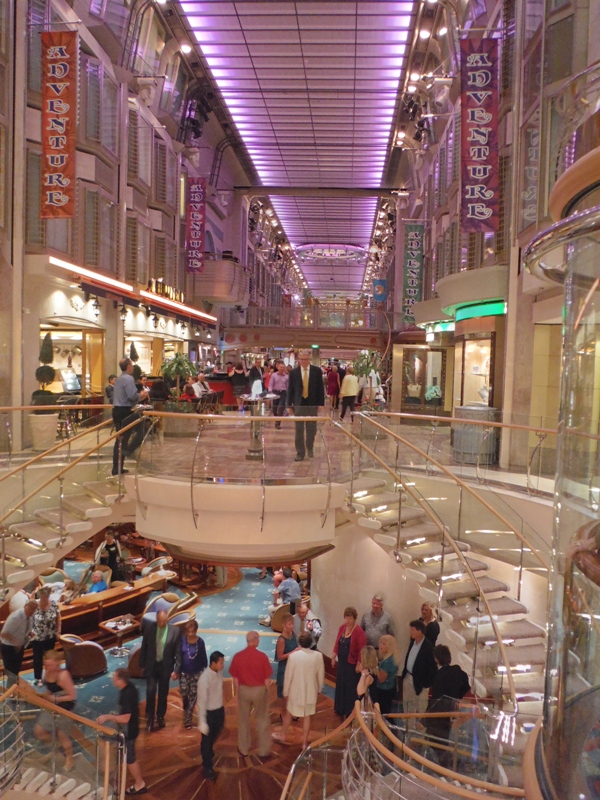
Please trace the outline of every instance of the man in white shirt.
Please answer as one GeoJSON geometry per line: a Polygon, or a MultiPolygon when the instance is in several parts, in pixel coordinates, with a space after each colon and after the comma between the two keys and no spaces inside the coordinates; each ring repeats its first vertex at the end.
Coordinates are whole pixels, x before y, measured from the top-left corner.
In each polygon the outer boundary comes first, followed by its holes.
{"type": "Polygon", "coordinates": [[[7,675],[7,689],[17,682],[23,659],[24,650],[30,639],[31,619],[37,608],[37,602],[30,599],[23,607],[11,613],[5,621],[0,637],[0,649],[5,671],[7,675]]]}
{"type": "Polygon", "coordinates": [[[209,668],[202,672],[198,681],[197,701],[198,717],[198,726],[202,734],[201,751],[204,773],[207,779],[214,781],[218,778],[213,768],[214,750],[214,744],[224,727],[225,717],[223,702],[223,684],[224,654],[216,650],[209,657],[209,668]]]}

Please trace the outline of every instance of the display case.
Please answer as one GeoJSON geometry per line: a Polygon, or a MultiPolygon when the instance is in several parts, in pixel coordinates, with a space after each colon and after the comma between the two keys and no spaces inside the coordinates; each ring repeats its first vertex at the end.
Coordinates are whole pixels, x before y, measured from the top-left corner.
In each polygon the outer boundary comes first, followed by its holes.
{"type": "Polygon", "coordinates": [[[446,350],[405,346],[403,355],[402,386],[402,410],[408,412],[443,407],[444,403],[446,360],[446,350]]]}

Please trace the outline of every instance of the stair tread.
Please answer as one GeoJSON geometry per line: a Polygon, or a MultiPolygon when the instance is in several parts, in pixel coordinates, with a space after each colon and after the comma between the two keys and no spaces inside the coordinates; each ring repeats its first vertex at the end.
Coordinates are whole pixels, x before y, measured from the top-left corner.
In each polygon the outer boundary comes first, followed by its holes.
{"type": "MultiPolygon", "coordinates": [[[[373,515],[376,519],[380,521],[384,527],[388,524],[393,525],[397,523],[398,517],[398,509],[395,508],[380,512],[374,512],[373,515]]],[[[411,507],[403,506],[400,513],[400,516],[402,523],[411,520],[424,518],[426,516],[424,511],[421,509],[416,509],[411,507]]]]}
{"type": "MultiPolygon", "coordinates": [[[[510,597],[506,595],[502,597],[490,599],[487,602],[491,612],[495,617],[506,616],[514,616],[528,613],[527,607],[510,597]]],[[[479,614],[476,601],[463,604],[446,606],[444,610],[452,616],[455,621],[471,619],[487,615],[487,611],[484,606],[479,614]]]]}
{"type": "MultiPolygon", "coordinates": [[[[510,646],[505,648],[506,655],[509,664],[513,667],[520,664],[527,664],[533,666],[543,666],[546,662],[546,648],[544,644],[534,644],[536,645],[510,646]]],[[[467,647],[467,654],[472,658],[474,645],[472,644],[467,647]]],[[[480,664],[480,656],[478,656],[477,663],[480,664]]]]}
{"type": "Polygon", "coordinates": [[[109,479],[102,481],[92,481],[84,483],[84,488],[101,499],[110,504],[116,501],[119,496],[118,482],[113,479],[109,479]]]}
{"type": "Polygon", "coordinates": [[[47,521],[54,525],[59,526],[62,518],[62,526],[65,531],[72,533],[83,532],[91,529],[92,525],[88,520],[83,520],[72,513],[63,508],[62,516],[59,507],[39,509],[35,512],[35,516],[39,518],[47,521]]]}
{"type": "MultiPolygon", "coordinates": [[[[429,562],[431,563],[415,565],[414,568],[422,572],[429,578],[435,580],[439,579],[441,572],[441,561],[429,562]]],[[[456,574],[464,574],[466,569],[462,561],[458,557],[444,562],[443,576],[448,576],[456,574]]],[[[467,556],[465,559],[473,572],[485,571],[489,570],[489,566],[486,562],[467,556]]]]}
{"type": "MultiPolygon", "coordinates": [[[[457,557],[450,545],[439,542],[426,542],[426,543],[403,548],[404,552],[411,557],[412,562],[418,562],[426,558],[436,557],[444,552],[445,559],[457,557]]],[[[463,542],[456,542],[458,548],[463,552],[468,552],[471,546],[463,542]]],[[[432,525],[432,530],[438,531],[437,527],[432,525]]]]}
{"type": "Polygon", "coordinates": [[[5,544],[5,548],[7,555],[22,559],[27,565],[44,564],[52,563],[54,559],[52,555],[47,549],[38,547],[14,536],[6,537],[5,544]]]}
{"type": "Polygon", "coordinates": [[[110,507],[100,500],[86,493],[72,495],[65,495],[64,500],[65,504],[76,511],[90,517],[96,517],[109,516],[113,513],[110,507]]]}
{"type": "Polygon", "coordinates": [[[370,510],[384,505],[388,506],[393,505],[397,506],[399,502],[399,494],[395,492],[385,491],[367,495],[356,499],[355,502],[365,508],[365,510],[370,510]]]}
{"type": "MultiPolygon", "coordinates": [[[[12,533],[17,534],[25,539],[31,539],[41,542],[50,549],[56,548],[60,543],[61,538],[60,533],[41,522],[33,522],[18,523],[11,525],[8,530],[12,533]]],[[[66,546],[72,545],[73,541],[72,537],[66,536],[63,544],[66,546]]]]}
{"type": "MultiPolygon", "coordinates": [[[[449,581],[444,584],[443,596],[446,601],[459,598],[477,596],[478,590],[471,580],[459,580],[457,581],[449,581]]],[[[478,579],[479,587],[483,593],[507,592],[509,588],[507,584],[489,576],[485,576],[478,579]]]]}
{"type": "MultiPolygon", "coordinates": [[[[498,622],[497,625],[498,630],[503,640],[510,639],[514,639],[545,638],[546,634],[544,629],[540,626],[525,619],[520,620],[498,622]]],[[[491,623],[484,623],[479,625],[478,637],[480,642],[495,636],[491,623]]],[[[462,628],[460,632],[467,642],[473,642],[478,628],[474,625],[462,628]]]]}
{"type": "Polygon", "coordinates": [[[355,494],[365,492],[371,493],[374,490],[381,488],[385,488],[386,484],[385,479],[362,477],[353,481],[352,485],[350,482],[345,484],[345,488],[348,494],[351,490],[351,486],[354,494],[354,499],[358,499],[355,494]]]}

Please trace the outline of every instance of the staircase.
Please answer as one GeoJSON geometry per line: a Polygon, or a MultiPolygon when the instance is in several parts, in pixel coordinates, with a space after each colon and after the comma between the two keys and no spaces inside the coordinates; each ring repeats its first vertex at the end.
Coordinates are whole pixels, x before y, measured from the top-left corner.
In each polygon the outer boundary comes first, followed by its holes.
{"type": "MultiPolygon", "coordinates": [[[[528,619],[529,609],[511,594],[509,585],[493,573],[506,568],[506,564],[481,552],[473,553],[470,543],[456,541],[457,548],[464,557],[463,561],[444,537],[439,527],[415,501],[395,485],[388,472],[368,469],[361,477],[346,485],[348,509],[356,523],[372,532],[372,539],[388,551],[392,550],[406,577],[416,582],[422,599],[438,605],[441,630],[438,641],[451,647],[455,659],[471,678],[473,691],[479,699],[500,708],[510,706],[509,684],[503,674],[507,669],[501,659],[495,633],[479,594],[484,594],[496,622],[505,647],[519,702],[515,741],[503,751],[506,755],[521,755],[524,749],[531,720],[542,713],[546,655],[545,630],[528,619]],[[465,563],[470,567],[476,582],[469,576],[465,563]]],[[[501,774],[501,782],[517,785],[521,778],[508,767],[501,774]]]]}
{"type": "MultiPolygon", "coordinates": [[[[63,775],[59,773],[54,776],[49,772],[33,767],[27,767],[22,774],[20,780],[3,796],[10,800],[15,800],[44,797],[61,798],[65,800],[97,800],[103,796],[103,790],[93,788],[92,783],[69,775],[63,775]]],[[[106,799],[111,800],[112,794],[106,799]]]]}
{"type": "Polygon", "coordinates": [[[127,494],[119,495],[119,487],[117,478],[110,477],[105,480],[86,481],[80,484],[73,484],[72,492],[57,496],[54,503],[32,510],[24,521],[18,508],[4,523],[3,545],[6,556],[5,562],[6,578],[2,599],[7,600],[17,590],[33,580],[35,576],[55,563],[74,548],[111,523],[135,520],[135,499],[127,494]],[[20,522],[10,522],[13,517],[21,518],[20,522]]]}

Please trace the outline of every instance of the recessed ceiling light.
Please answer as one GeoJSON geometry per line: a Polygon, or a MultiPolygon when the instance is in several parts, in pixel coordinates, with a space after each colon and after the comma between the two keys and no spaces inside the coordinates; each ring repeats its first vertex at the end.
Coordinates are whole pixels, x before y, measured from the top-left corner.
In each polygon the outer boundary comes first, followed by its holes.
{"type": "Polygon", "coordinates": [[[419,37],[422,39],[426,39],[430,38],[431,34],[430,30],[425,29],[421,29],[419,32],[419,37]]]}
{"type": "Polygon", "coordinates": [[[409,85],[407,88],[407,92],[412,94],[416,92],[417,88],[415,85],[409,85]]]}
{"type": "Polygon", "coordinates": [[[184,54],[188,54],[192,52],[192,48],[190,44],[186,43],[185,43],[181,45],[181,50],[184,54]]]}
{"type": "Polygon", "coordinates": [[[416,72],[412,72],[414,73],[411,73],[410,78],[412,81],[418,81],[420,78],[420,74],[416,72]]]}
{"type": "Polygon", "coordinates": [[[447,27],[443,26],[445,27],[440,28],[438,32],[439,35],[444,36],[448,31],[447,27]]]}
{"type": "Polygon", "coordinates": [[[400,139],[404,139],[406,136],[406,131],[402,130],[397,133],[397,138],[400,139]]]}

